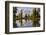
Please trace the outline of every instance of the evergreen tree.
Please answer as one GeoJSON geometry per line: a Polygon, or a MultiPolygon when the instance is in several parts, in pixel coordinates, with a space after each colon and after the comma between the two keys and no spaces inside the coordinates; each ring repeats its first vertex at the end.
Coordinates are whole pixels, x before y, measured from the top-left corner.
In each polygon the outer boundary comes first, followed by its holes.
{"type": "Polygon", "coordinates": [[[39,12],[35,10],[37,9],[35,7],[33,10],[33,13],[30,18],[31,19],[33,23],[33,27],[41,26],[39,24],[40,16],[39,12]]]}
{"type": "Polygon", "coordinates": [[[17,24],[15,23],[16,21],[16,15],[15,15],[17,12],[17,7],[13,7],[13,27],[17,27],[17,24]]]}

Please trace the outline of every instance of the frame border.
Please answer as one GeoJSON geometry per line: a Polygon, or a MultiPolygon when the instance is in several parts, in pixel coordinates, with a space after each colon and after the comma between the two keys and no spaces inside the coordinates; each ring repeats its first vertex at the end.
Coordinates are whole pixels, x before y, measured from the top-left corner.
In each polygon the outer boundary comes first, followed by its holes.
{"type": "Polygon", "coordinates": [[[45,32],[45,3],[41,3],[31,2],[26,2],[14,1],[5,1],[5,34],[11,34],[22,33],[27,33],[38,32],[45,32]],[[37,4],[35,5],[39,4],[37,5],[43,5],[43,17],[44,21],[42,22],[44,22],[43,26],[43,30],[35,31],[26,31],[20,32],[22,31],[18,32],[9,32],[9,3],[17,3],[28,4],[37,4]]]}

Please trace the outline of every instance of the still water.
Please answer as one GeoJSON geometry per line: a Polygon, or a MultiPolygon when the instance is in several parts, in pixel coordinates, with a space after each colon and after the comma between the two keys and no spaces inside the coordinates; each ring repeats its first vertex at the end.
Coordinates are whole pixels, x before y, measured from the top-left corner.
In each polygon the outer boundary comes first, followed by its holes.
{"type": "Polygon", "coordinates": [[[22,22],[22,26],[21,26],[21,22],[18,20],[16,20],[17,27],[28,27],[32,27],[32,21],[30,20],[25,21],[23,18],[22,22]]]}

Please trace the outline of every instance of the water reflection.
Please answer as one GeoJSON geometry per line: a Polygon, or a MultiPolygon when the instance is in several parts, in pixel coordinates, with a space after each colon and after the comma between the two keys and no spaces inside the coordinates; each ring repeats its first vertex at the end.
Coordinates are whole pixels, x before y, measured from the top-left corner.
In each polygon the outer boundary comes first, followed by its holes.
{"type": "Polygon", "coordinates": [[[23,18],[22,22],[22,26],[21,26],[21,22],[18,20],[16,20],[17,27],[28,27],[32,27],[32,21],[30,20],[25,21],[23,18]]]}

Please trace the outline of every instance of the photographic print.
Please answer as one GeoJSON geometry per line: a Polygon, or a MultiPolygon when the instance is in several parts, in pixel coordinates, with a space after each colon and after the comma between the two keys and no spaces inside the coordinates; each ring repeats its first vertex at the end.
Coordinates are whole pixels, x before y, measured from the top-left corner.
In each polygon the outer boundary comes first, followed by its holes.
{"type": "Polygon", "coordinates": [[[45,30],[45,4],[43,3],[39,3],[29,2],[25,2],[13,1],[6,1],[5,4],[5,33],[8,34],[23,33],[36,32],[44,32],[45,30]]]}
{"type": "Polygon", "coordinates": [[[36,8],[26,7],[13,7],[13,28],[18,28],[23,27],[21,28],[26,27],[40,27],[40,22],[39,24],[40,20],[40,8],[36,8]]]}

